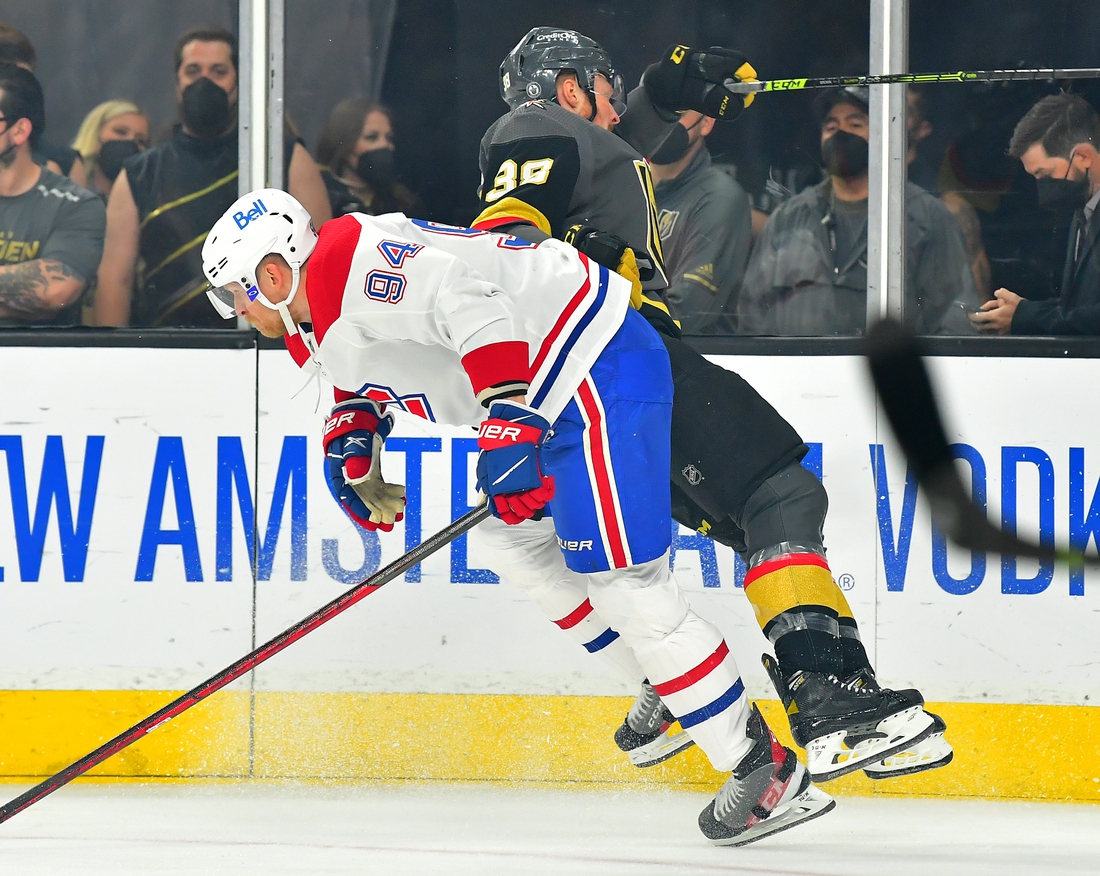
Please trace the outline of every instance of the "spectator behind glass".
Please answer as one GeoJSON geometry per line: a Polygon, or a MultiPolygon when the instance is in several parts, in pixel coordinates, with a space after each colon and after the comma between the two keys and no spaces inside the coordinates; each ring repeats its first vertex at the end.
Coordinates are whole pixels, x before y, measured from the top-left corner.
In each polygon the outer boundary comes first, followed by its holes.
{"type": "Polygon", "coordinates": [[[985,301],[991,297],[991,265],[983,243],[981,223],[976,209],[957,191],[938,192],[937,175],[942,156],[929,157],[922,153],[920,146],[934,131],[934,126],[928,118],[926,107],[927,95],[919,86],[907,86],[907,157],[910,180],[930,193],[937,194],[958,222],[962,232],[967,254],[980,300],[985,301]]]}
{"type": "Polygon", "coordinates": [[[680,117],[680,124],[687,132],[687,138],[668,137],[650,158],[656,203],[659,213],[659,230],[669,284],[664,297],[686,334],[733,334],[736,329],[736,309],[752,239],[751,207],[747,194],[731,176],[713,165],[704,138],[712,132],[716,120],[688,110],[680,117]]]}
{"type": "Polygon", "coordinates": [[[94,274],[102,253],[105,221],[104,206],[95,195],[35,162],[32,153],[45,121],[44,99],[39,83],[32,73],[14,64],[0,63],[0,326],[71,325],[80,321],[79,299],[94,274]]]}
{"type": "Polygon", "coordinates": [[[349,98],[338,104],[327,119],[318,141],[317,154],[334,216],[338,216],[353,212],[360,212],[377,215],[389,212],[401,212],[411,215],[422,213],[422,205],[416,195],[396,179],[395,144],[389,111],[378,104],[363,98],[349,98]]]}
{"type": "Polygon", "coordinates": [[[149,120],[134,103],[122,100],[112,100],[99,104],[84,119],[72,145],[82,158],[89,178],[89,188],[102,196],[105,201],[126,159],[148,148],[150,132],[149,120]]]}
{"type": "MultiPolygon", "coordinates": [[[[115,181],[107,206],[107,234],[95,302],[95,320],[98,325],[225,327],[222,319],[207,305],[200,247],[213,224],[238,197],[237,42],[232,34],[220,28],[200,28],[186,32],[176,44],[175,61],[181,122],[174,127],[169,141],[126,159],[115,181]]],[[[319,171],[302,144],[288,137],[284,149],[287,190],[305,206],[317,227],[332,216],[319,171]]]]}
{"type": "MultiPolygon", "coordinates": [[[[868,141],[868,96],[866,86],[827,91],[814,102],[821,123],[821,149],[828,176],[823,182],[807,189],[782,204],[770,216],[752,254],[746,274],[739,312],[741,333],[789,336],[856,335],[865,332],[867,301],[868,141]]],[[[907,232],[906,236],[905,319],[916,332],[927,334],[973,334],[965,313],[978,307],[978,296],[959,227],[942,201],[913,184],[906,182],[907,232]]]]}
{"type": "Polygon", "coordinates": [[[1051,211],[1053,220],[1072,214],[1060,293],[1058,300],[1030,301],[1004,288],[996,289],[994,300],[983,305],[982,312],[970,316],[981,331],[992,334],[1049,335],[1100,335],[1100,217],[1096,216],[1100,201],[1100,117],[1082,97],[1062,94],[1044,97],[1028,111],[1015,128],[1008,150],[1037,181],[1039,205],[1051,211]]]}
{"type": "MultiPolygon", "coordinates": [[[[35,161],[56,173],[68,176],[74,181],[83,186],[87,184],[85,168],[79,154],[76,150],[39,138],[34,154],[35,161]]],[[[13,63],[34,74],[36,68],[37,56],[33,45],[25,34],[11,26],[0,24],[0,62],[13,63]]]]}

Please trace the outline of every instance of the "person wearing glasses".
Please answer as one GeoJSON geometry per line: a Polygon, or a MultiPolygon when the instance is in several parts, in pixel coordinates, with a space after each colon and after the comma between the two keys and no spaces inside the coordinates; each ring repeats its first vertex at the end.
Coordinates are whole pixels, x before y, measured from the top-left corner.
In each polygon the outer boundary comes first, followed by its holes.
{"type": "Polygon", "coordinates": [[[72,325],[80,322],[80,300],[95,273],[102,254],[106,217],[103,203],[96,195],[35,162],[33,155],[45,124],[44,98],[40,84],[32,73],[16,64],[0,63],[0,326],[11,327],[34,325],[72,325]]]}

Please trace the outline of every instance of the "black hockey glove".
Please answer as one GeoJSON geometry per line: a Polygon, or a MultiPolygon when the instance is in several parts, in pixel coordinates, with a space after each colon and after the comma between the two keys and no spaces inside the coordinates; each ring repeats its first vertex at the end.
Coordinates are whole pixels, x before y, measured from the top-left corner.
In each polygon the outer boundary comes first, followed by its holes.
{"type": "Polygon", "coordinates": [[[723,84],[728,80],[747,82],[757,80],[757,74],[743,53],[720,47],[698,50],[676,44],[667,50],[662,60],[646,69],[643,81],[647,94],[654,105],[663,110],[676,112],[693,110],[718,120],[732,120],[753,101],[755,94],[740,95],[730,92],[723,84]]]}
{"type": "Polygon", "coordinates": [[[645,317],[656,330],[674,338],[679,338],[681,334],[679,323],[672,317],[666,305],[657,298],[648,296],[642,291],[641,274],[651,279],[656,269],[644,258],[647,268],[640,268],[633,249],[620,237],[582,224],[578,224],[569,228],[564,235],[565,242],[571,244],[590,259],[630,280],[632,285],[631,296],[631,305],[645,317]]]}
{"type": "Polygon", "coordinates": [[[610,233],[601,231],[591,226],[576,224],[567,229],[564,236],[564,241],[573,246],[590,259],[630,280],[632,286],[631,302],[637,309],[641,296],[641,279],[638,264],[633,250],[624,239],[610,233]]]}

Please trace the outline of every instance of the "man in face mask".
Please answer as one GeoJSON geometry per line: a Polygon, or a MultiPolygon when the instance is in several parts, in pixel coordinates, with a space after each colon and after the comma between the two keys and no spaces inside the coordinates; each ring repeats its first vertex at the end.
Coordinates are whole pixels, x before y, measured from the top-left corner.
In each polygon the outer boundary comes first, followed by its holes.
{"type": "Polygon", "coordinates": [[[226,134],[235,126],[238,94],[235,50],[229,43],[216,40],[192,39],[181,48],[177,70],[177,98],[184,132],[192,136],[203,139],[215,138],[226,134]]]}
{"type": "MultiPolygon", "coordinates": [[[[216,314],[212,316],[206,300],[200,253],[202,240],[217,219],[238,197],[238,149],[237,126],[238,78],[236,37],[222,28],[205,28],[189,30],[178,40],[175,51],[176,87],[180,119],[167,142],[124,160],[109,197],[107,240],[98,276],[95,315],[97,325],[188,326],[223,326],[216,314]]],[[[308,209],[317,227],[332,216],[319,169],[301,143],[289,134],[284,140],[284,174],[287,190],[308,209]]]]}
{"type": "Polygon", "coordinates": [[[1018,123],[1009,146],[1009,155],[1020,160],[1025,170],[1035,178],[1039,205],[1055,214],[1072,215],[1060,296],[1057,300],[1030,301],[1004,288],[997,289],[992,300],[970,318],[981,331],[991,334],[1078,335],[1100,335],[1100,220],[1096,215],[1100,200],[1100,118],[1085,100],[1075,95],[1060,94],[1042,98],[1018,123]]]}
{"type": "Polygon", "coordinates": [[[716,124],[714,119],[693,110],[682,113],[679,125],[650,157],[661,240],[669,284],[664,296],[684,331],[691,334],[735,334],[736,306],[752,240],[751,206],[747,194],[731,175],[714,166],[704,140],[716,124]]]}
{"type": "MultiPolygon", "coordinates": [[[[826,179],[783,203],[769,218],[755,248],[747,270],[739,308],[740,332],[747,334],[816,336],[862,334],[866,328],[867,286],[869,124],[867,87],[848,87],[823,93],[814,103],[821,130],[820,148],[826,179]]],[[[918,334],[972,334],[965,313],[977,309],[979,300],[960,228],[945,205],[937,198],[912,183],[906,183],[907,236],[905,302],[905,320],[918,334]]]]}

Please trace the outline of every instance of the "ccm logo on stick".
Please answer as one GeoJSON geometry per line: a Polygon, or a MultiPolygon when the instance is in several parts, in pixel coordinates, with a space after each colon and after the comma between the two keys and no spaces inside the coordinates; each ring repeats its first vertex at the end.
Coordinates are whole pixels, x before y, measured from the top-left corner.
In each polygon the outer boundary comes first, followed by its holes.
{"type": "Polygon", "coordinates": [[[479,438],[483,438],[501,440],[510,440],[515,443],[521,435],[521,429],[514,426],[504,426],[494,423],[483,423],[479,431],[479,438]]]}
{"type": "Polygon", "coordinates": [[[252,221],[267,213],[269,211],[260,199],[253,202],[252,208],[246,212],[240,211],[233,214],[233,219],[240,229],[243,229],[252,221]]]}

